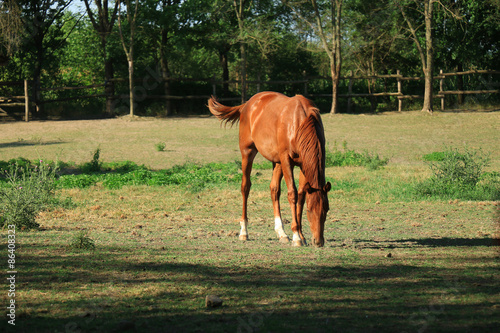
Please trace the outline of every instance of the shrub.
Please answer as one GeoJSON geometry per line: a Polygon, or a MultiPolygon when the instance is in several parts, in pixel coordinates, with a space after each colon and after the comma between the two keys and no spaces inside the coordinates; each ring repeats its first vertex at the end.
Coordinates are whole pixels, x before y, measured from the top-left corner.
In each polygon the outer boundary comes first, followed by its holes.
{"type": "Polygon", "coordinates": [[[164,150],[166,146],[167,145],[163,142],[158,142],[160,143],[155,144],[155,149],[160,152],[163,151],[164,151],[164,150]]]}
{"type": "Polygon", "coordinates": [[[0,220],[1,226],[11,225],[15,225],[18,230],[37,228],[39,225],[35,220],[36,215],[53,201],[55,186],[54,182],[55,178],[55,169],[42,161],[33,166],[28,163],[21,167],[17,162],[11,165],[7,170],[2,170],[8,183],[0,188],[0,216],[3,216],[0,220]]]}
{"type": "Polygon", "coordinates": [[[465,148],[463,152],[456,149],[448,149],[443,152],[425,155],[424,159],[430,160],[430,166],[434,176],[416,185],[416,193],[425,196],[436,196],[445,198],[475,200],[497,200],[500,196],[500,178],[498,173],[484,173],[483,169],[488,165],[489,161],[488,155],[479,150],[472,150],[465,148]]]}

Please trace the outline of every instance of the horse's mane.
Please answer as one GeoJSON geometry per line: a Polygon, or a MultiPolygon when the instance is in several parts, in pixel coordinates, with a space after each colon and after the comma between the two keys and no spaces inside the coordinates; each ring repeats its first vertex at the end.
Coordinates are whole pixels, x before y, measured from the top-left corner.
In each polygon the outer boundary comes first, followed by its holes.
{"type": "Polygon", "coordinates": [[[302,162],[301,169],[305,176],[311,187],[318,189],[323,187],[325,180],[324,176],[325,166],[325,142],[323,126],[321,120],[318,108],[311,106],[309,106],[305,109],[308,114],[306,119],[301,123],[297,131],[296,138],[296,142],[298,145],[299,152],[302,162]]]}

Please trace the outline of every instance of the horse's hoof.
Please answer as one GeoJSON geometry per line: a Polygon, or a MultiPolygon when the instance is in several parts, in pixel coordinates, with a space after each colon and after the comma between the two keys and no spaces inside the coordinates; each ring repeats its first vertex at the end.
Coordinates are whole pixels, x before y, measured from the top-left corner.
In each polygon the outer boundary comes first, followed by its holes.
{"type": "Polygon", "coordinates": [[[248,239],[248,235],[239,235],[239,240],[242,241],[247,241],[248,239]]]}
{"type": "Polygon", "coordinates": [[[285,244],[286,244],[290,241],[288,236],[282,236],[281,238],[280,236],[279,242],[285,244]]]}
{"type": "Polygon", "coordinates": [[[302,241],[303,240],[294,240],[292,245],[295,247],[300,247],[304,245],[302,241]]]}

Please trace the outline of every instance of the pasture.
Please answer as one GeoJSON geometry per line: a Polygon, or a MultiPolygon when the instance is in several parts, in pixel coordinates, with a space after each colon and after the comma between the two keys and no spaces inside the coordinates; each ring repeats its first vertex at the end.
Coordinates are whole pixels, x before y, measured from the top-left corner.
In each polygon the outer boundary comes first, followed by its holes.
{"type": "MultiPolygon", "coordinates": [[[[346,141],[350,149],[378,154],[389,159],[387,166],[371,171],[361,167],[329,167],[326,172],[334,187],[329,194],[330,209],[325,226],[325,248],[297,247],[279,243],[276,237],[269,188],[272,170],[254,168],[249,203],[249,242],[238,241],[241,199],[239,183],[208,184],[197,192],[180,185],[156,186],[126,186],[112,190],[99,183],[91,187],[58,189],[56,194],[72,203],[41,212],[37,219],[42,230],[16,233],[16,327],[8,326],[5,314],[0,325],[10,331],[23,332],[447,332],[492,332],[500,325],[499,243],[500,227],[499,203],[494,201],[471,201],[415,197],[412,191],[413,185],[432,175],[422,156],[448,147],[481,149],[490,153],[489,171],[500,171],[500,113],[437,113],[432,116],[418,112],[406,112],[401,114],[359,115],[323,115],[327,146],[330,150],[346,141]],[[95,241],[94,249],[76,249],[69,246],[80,234],[95,241]],[[224,302],[221,308],[205,309],[205,295],[218,295],[224,302]]],[[[186,163],[232,162],[239,159],[237,126],[224,128],[212,117],[163,119],[121,119],[0,124],[0,161],[21,157],[29,159],[58,160],[78,165],[90,160],[98,147],[104,162],[128,160],[152,169],[163,169],[186,163]],[[155,144],[166,143],[164,151],[156,151],[155,144]]],[[[285,191],[281,198],[283,219],[291,220],[285,191]]],[[[7,231],[3,229],[0,245],[1,252],[7,254],[7,231]]],[[[4,310],[10,300],[4,287],[0,299],[4,310]]],[[[304,235],[310,241],[310,229],[305,221],[304,235]]],[[[7,255],[1,268],[7,272],[7,255]]],[[[284,230],[291,236],[289,223],[284,230]]]]}

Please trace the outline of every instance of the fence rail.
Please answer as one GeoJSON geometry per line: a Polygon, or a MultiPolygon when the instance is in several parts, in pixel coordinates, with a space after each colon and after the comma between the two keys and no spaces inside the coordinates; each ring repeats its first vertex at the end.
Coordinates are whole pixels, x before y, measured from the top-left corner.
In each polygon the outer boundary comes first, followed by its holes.
{"type": "MultiPolygon", "coordinates": [[[[402,111],[403,100],[410,99],[423,98],[423,95],[407,94],[403,93],[403,82],[424,80],[424,77],[404,77],[398,69],[396,74],[361,75],[355,76],[350,72],[348,76],[343,76],[339,79],[348,81],[348,94],[339,94],[338,98],[348,98],[348,112],[351,111],[353,97],[354,98],[398,97],[398,111],[402,111]],[[396,80],[397,91],[393,91],[353,93],[353,83],[357,80],[378,80],[380,79],[389,79],[396,80]]],[[[29,112],[32,104],[38,111],[38,106],[49,103],[92,98],[107,98],[128,100],[129,94],[120,94],[111,96],[105,93],[85,94],[77,96],[44,100],[30,101],[29,91],[30,81],[25,80],[21,81],[10,81],[0,82],[0,87],[24,86],[24,96],[12,96],[0,97],[0,117],[7,114],[1,107],[5,105],[16,106],[25,105],[25,120],[29,122],[29,112]]],[[[456,95],[487,94],[500,94],[500,89],[460,90],[445,90],[444,80],[451,77],[478,74],[499,75],[500,71],[492,70],[472,70],[460,72],[453,72],[445,73],[441,70],[439,74],[434,76],[434,80],[439,80],[439,89],[433,97],[441,99],[441,109],[445,111],[445,96],[456,95]]],[[[318,94],[308,93],[308,86],[316,80],[332,80],[327,77],[305,77],[301,80],[272,80],[268,81],[250,80],[246,81],[246,85],[255,85],[258,93],[262,85],[287,85],[294,84],[303,85],[302,94],[308,97],[331,97],[333,94],[318,94]]],[[[167,81],[174,82],[178,81],[187,82],[203,82],[212,85],[212,95],[217,95],[217,87],[233,84],[241,86],[241,81],[233,80],[224,81],[214,78],[175,78],[163,79],[155,76],[154,80],[159,84],[167,81]]],[[[51,87],[39,88],[40,92],[59,91],[73,91],[105,88],[109,83],[128,82],[125,78],[114,78],[106,83],[81,86],[65,87],[51,87]]],[[[177,95],[170,95],[146,94],[141,99],[180,100],[209,99],[209,94],[175,96],[177,95]]],[[[134,82],[140,86],[148,86],[144,79],[134,79],[134,82]]],[[[239,97],[226,97],[219,100],[239,100],[239,97]]]]}

